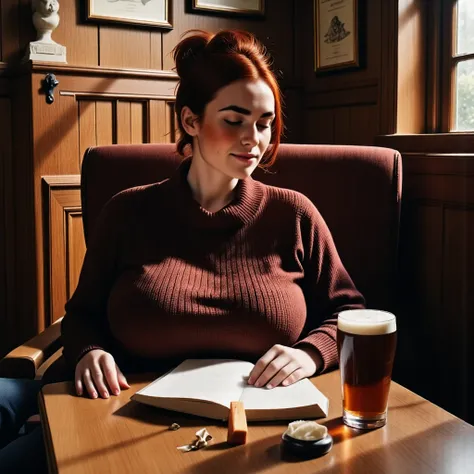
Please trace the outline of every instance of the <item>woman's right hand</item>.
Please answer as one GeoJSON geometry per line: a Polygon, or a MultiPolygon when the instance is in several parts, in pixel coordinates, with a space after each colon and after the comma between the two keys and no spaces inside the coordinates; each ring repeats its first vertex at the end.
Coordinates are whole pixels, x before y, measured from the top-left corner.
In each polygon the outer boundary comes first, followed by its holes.
{"type": "Polygon", "coordinates": [[[75,382],[76,392],[78,396],[82,396],[85,389],[91,398],[96,398],[99,396],[103,398],[109,398],[109,394],[119,395],[121,387],[126,389],[130,387],[125,377],[120,370],[111,354],[103,350],[96,349],[90,351],[84,355],[76,365],[75,374],[75,382]]]}

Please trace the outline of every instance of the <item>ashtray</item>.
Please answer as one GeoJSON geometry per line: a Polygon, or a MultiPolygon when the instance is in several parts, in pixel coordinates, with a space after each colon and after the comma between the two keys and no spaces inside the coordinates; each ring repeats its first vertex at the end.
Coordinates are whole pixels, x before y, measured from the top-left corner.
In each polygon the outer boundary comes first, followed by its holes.
{"type": "Polygon", "coordinates": [[[314,458],[322,456],[329,452],[333,445],[333,438],[329,433],[321,439],[315,440],[302,440],[294,438],[284,433],[282,436],[282,443],[283,449],[287,452],[299,457],[306,458],[314,458]]]}

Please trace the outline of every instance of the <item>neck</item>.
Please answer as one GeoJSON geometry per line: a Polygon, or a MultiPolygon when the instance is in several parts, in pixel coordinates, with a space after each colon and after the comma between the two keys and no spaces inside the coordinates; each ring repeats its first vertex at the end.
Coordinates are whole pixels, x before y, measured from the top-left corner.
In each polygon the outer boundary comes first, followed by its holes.
{"type": "Polygon", "coordinates": [[[218,170],[210,166],[201,157],[193,156],[187,179],[194,198],[202,207],[210,212],[216,212],[223,208],[233,200],[235,188],[238,182],[237,178],[230,178],[218,170]]]}

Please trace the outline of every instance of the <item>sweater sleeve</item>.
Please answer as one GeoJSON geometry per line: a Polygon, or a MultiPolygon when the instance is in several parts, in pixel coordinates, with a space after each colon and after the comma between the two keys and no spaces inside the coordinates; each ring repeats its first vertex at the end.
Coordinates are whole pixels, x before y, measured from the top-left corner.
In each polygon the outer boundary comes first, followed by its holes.
{"type": "Polygon", "coordinates": [[[122,238],[122,223],[128,221],[125,212],[128,201],[129,193],[123,192],[115,196],[105,205],[98,218],[93,231],[90,237],[77,288],[65,307],[66,312],[61,325],[61,336],[64,349],[63,354],[68,364],[74,366],[83,355],[94,349],[102,349],[107,350],[107,304],[110,291],[117,274],[119,248],[122,238]]]}
{"type": "Polygon", "coordinates": [[[341,261],[331,234],[323,218],[314,206],[307,204],[308,212],[302,215],[300,229],[304,255],[303,259],[305,275],[304,280],[304,288],[308,311],[305,332],[294,347],[310,346],[318,351],[322,357],[323,365],[316,373],[321,373],[337,365],[338,361],[336,336],[337,326],[337,318],[340,311],[351,309],[360,309],[365,307],[365,300],[356,287],[341,261]]]}

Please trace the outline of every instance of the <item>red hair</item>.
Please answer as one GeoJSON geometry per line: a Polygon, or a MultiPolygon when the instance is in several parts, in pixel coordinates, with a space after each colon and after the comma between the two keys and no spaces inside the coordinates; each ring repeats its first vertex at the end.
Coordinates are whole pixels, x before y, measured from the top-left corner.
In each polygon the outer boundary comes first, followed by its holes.
{"type": "Polygon", "coordinates": [[[180,132],[180,137],[177,143],[177,150],[182,156],[187,145],[192,146],[192,137],[186,133],[181,121],[181,112],[184,106],[188,106],[195,115],[202,118],[206,106],[216,95],[219,90],[235,81],[245,79],[262,80],[269,86],[273,93],[275,102],[275,116],[272,126],[272,132],[271,145],[265,153],[262,163],[264,167],[270,166],[275,160],[283,129],[282,104],[281,92],[275,76],[271,69],[271,61],[266,49],[251,33],[238,30],[224,30],[216,34],[212,34],[201,30],[190,30],[185,34],[194,33],[180,41],[173,51],[173,57],[180,80],[177,87],[175,108],[180,132]]]}

